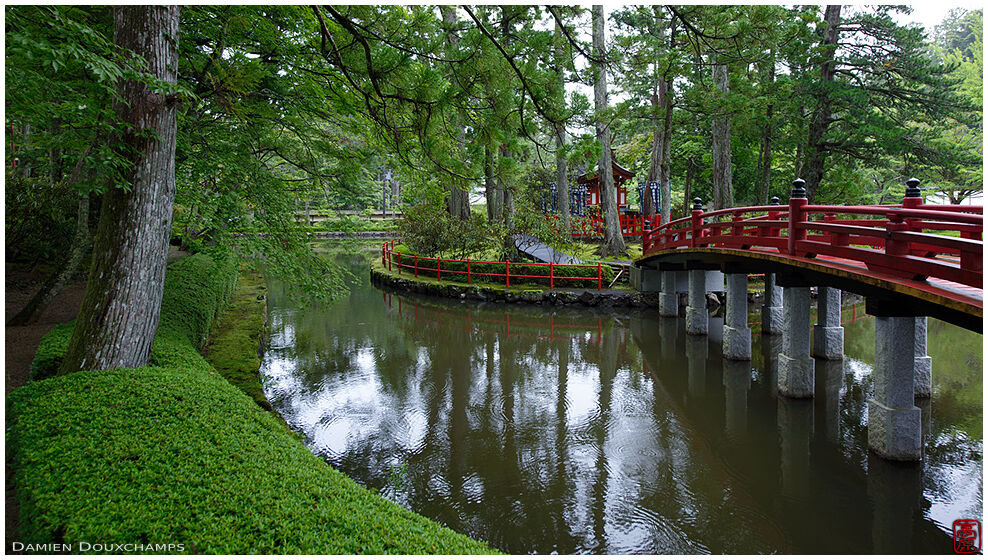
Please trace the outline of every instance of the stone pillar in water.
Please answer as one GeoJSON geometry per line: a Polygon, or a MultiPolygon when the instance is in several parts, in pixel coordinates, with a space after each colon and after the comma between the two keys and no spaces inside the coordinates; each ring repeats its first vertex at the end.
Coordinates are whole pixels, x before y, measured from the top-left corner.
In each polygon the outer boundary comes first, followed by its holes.
{"type": "Polygon", "coordinates": [[[764,277],[765,289],[761,314],[762,324],[762,332],[770,334],[782,334],[783,326],[782,291],[775,283],[775,273],[766,273],[764,277]]]}
{"type": "Polygon", "coordinates": [[[841,303],[841,290],[820,286],[817,303],[818,319],[814,328],[813,355],[818,358],[830,360],[843,360],[844,330],[840,325],[841,303]]]}
{"type": "Polygon", "coordinates": [[[915,396],[924,398],[932,396],[932,359],[927,353],[927,334],[928,322],[927,317],[918,317],[916,323],[915,350],[914,390],[915,396]]]}
{"type": "Polygon", "coordinates": [[[779,358],[778,387],[780,395],[795,398],[805,398],[814,396],[814,361],[810,354],[810,295],[808,287],[784,287],[783,292],[783,309],[784,319],[783,348],[779,358]]]}
{"type": "Polygon", "coordinates": [[[659,311],[661,316],[668,317],[677,317],[679,312],[679,303],[677,290],[676,271],[661,271],[662,282],[662,286],[659,298],[659,311]]]}
{"type": "Polygon", "coordinates": [[[686,311],[686,332],[689,334],[707,334],[708,330],[708,314],[706,306],[706,277],[707,271],[703,270],[689,270],[689,279],[688,304],[686,311]]]}
{"type": "Polygon", "coordinates": [[[921,410],[914,405],[915,345],[918,317],[876,317],[874,384],[873,398],[868,400],[868,432],[869,448],[884,458],[903,461],[920,460],[922,456],[921,421],[921,410]]]}
{"type": "Polygon", "coordinates": [[[751,332],[747,324],[748,313],[747,294],[748,283],[746,274],[731,273],[726,275],[726,305],[725,324],[723,328],[723,357],[732,360],[751,360],[751,332]]]}

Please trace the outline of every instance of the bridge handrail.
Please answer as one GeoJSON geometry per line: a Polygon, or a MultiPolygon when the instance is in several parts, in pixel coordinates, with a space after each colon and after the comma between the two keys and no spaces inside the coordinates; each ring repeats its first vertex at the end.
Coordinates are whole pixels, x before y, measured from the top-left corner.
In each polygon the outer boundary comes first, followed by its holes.
{"type": "Polygon", "coordinates": [[[802,258],[815,258],[820,255],[853,260],[886,273],[921,280],[931,276],[982,289],[983,206],[924,204],[919,196],[909,195],[901,204],[840,206],[807,204],[807,200],[795,189],[788,205],[766,205],[729,208],[704,212],[696,198],[691,215],[643,231],[643,256],[666,250],[689,248],[718,247],[747,250],[754,247],[802,258]],[[959,232],[961,238],[923,231],[959,232]],[[822,219],[812,219],[822,214],[822,219]]]}

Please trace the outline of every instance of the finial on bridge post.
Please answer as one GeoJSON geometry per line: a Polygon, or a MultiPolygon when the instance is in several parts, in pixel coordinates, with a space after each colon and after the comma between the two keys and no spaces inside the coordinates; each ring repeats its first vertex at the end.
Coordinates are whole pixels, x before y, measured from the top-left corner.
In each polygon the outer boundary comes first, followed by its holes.
{"type": "Polygon", "coordinates": [[[770,200],[770,204],[773,205],[778,205],[780,204],[780,200],[778,196],[773,196],[770,200]]]}
{"type": "Polygon", "coordinates": [[[907,187],[905,193],[905,197],[910,198],[921,197],[921,192],[919,188],[920,180],[914,177],[913,178],[907,179],[906,182],[907,187]]]}
{"type": "Polygon", "coordinates": [[[807,194],[805,187],[805,180],[798,178],[792,182],[793,188],[791,192],[790,198],[806,198],[807,194]]]}
{"type": "Polygon", "coordinates": [[[693,203],[692,210],[703,210],[702,202],[702,198],[697,197],[693,199],[693,203]]]}

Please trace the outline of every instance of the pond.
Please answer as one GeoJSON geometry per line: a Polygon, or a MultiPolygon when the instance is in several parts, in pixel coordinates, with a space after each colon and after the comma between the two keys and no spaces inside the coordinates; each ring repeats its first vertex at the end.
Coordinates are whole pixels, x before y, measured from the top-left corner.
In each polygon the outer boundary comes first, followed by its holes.
{"type": "Polygon", "coordinates": [[[930,319],[928,348],[934,364],[934,397],[922,401],[925,453],[922,464],[893,464],[868,453],[866,413],[874,353],[874,321],[858,308],[845,312],[846,359],[816,362],[816,398],[792,401],[776,396],[776,359],[781,339],[753,332],[753,361],[737,363],[720,357],[719,320],[711,318],[711,337],[686,336],[682,319],[659,317],[656,311],[520,306],[435,299],[386,292],[369,285],[367,267],[374,250],[345,252],[329,250],[356,275],[350,295],[330,306],[295,307],[277,282],[269,281],[269,339],[262,366],[266,394],[274,407],[317,454],[350,477],[414,511],[512,554],[741,553],[952,553],[951,524],[956,518],[982,518],[982,336],[930,319]]]}

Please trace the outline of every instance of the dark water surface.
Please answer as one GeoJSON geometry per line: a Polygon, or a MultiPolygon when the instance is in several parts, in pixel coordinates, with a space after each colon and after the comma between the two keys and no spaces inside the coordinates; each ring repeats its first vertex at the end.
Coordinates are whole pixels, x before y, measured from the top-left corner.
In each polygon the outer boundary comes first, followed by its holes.
{"type": "Polygon", "coordinates": [[[339,256],[358,276],[348,298],[320,309],[295,307],[277,284],[270,286],[269,313],[270,338],[262,367],[268,399],[315,452],[344,473],[413,510],[510,553],[952,553],[952,520],[982,517],[982,336],[930,319],[928,348],[934,364],[934,397],[916,403],[923,409],[925,456],[921,464],[902,466],[868,454],[866,415],[874,354],[874,321],[861,310],[845,309],[846,358],[841,362],[816,361],[816,399],[790,400],[776,396],[775,358],[781,339],[753,332],[753,361],[741,363],[721,359],[720,320],[711,318],[711,337],[686,336],[682,319],[664,318],[651,311],[481,304],[386,293],[369,285],[366,252],[339,256]]]}

